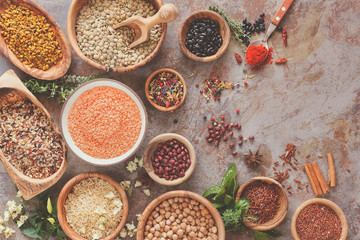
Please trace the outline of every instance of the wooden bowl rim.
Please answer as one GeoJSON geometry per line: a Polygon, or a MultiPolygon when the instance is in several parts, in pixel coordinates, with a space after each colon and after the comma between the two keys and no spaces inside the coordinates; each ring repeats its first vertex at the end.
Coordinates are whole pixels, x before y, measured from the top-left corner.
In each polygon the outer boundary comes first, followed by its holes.
{"type": "Polygon", "coordinates": [[[210,201],[198,194],[190,191],[182,190],[177,190],[173,191],[167,192],[159,196],[150,203],[145,209],[142,214],[138,223],[137,230],[137,240],[144,240],[143,234],[145,225],[148,217],[155,207],[165,200],[175,197],[183,197],[190,198],[199,202],[205,206],[208,209],[215,221],[218,232],[219,240],[225,240],[225,228],[220,214],[216,208],[212,205],[210,201]]]}
{"type": "Polygon", "coordinates": [[[151,178],[158,183],[162,185],[169,186],[173,186],[178,185],[188,180],[193,173],[196,165],[196,153],[194,148],[190,141],[183,136],[178,134],[172,133],[165,133],[157,136],[152,139],[148,144],[144,152],[144,167],[146,171],[151,178]],[[191,163],[189,169],[185,172],[185,176],[181,178],[175,180],[169,181],[163,178],[158,177],[154,172],[153,167],[151,163],[151,157],[153,152],[150,153],[151,149],[156,145],[171,139],[175,139],[179,141],[185,145],[189,152],[191,163]]]}
{"type": "Polygon", "coordinates": [[[184,19],[179,30],[178,37],[179,46],[184,54],[191,59],[200,62],[208,62],[213,61],[219,58],[224,54],[228,47],[230,43],[231,36],[230,33],[230,29],[227,23],[223,17],[219,14],[213,11],[209,10],[197,10],[192,13],[184,19]],[[188,29],[186,25],[190,19],[190,18],[194,17],[197,19],[201,19],[196,17],[202,14],[207,15],[207,16],[211,15],[215,16],[215,17],[220,20],[217,20],[221,28],[221,24],[223,24],[224,28],[223,44],[222,45],[215,54],[210,56],[204,57],[199,57],[192,53],[186,48],[185,43],[182,39],[182,36],[186,33],[188,29]]]}
{"type": "Polygon", "coordinates": [[[30,67],[19,60],[18,58],[8,46],[5,42],[3,37],[0,33],[0,41],[1,45],[0,49],[7,58],[18,68],[28,74],[36,78],[43,80],[55,80],[64,76],[70,67],[71,61],[71,48],[69,43],[65,35],[60,27],[53,17],[45,10],[38,4],[30,0],[16,0],[15,5],[20,6],[24,6],[35,12],[35,13],[45,17],[51,26],[55,33],[56,37],[60,44],[63,55],[56,65],[54,65],[46,71],[39,69],[30,67]],[[54,71],[58,69],[62,70],[56,73],[56,71],[54,71]]]}
{"type": "Polygon", "coordinates": [[[152,106],[157,109],[164,112],[168,112],[173,111],[180,107],[183,103],[185,100],[187,89],[186,83],[183,77],[176,71],[172,69],[168,68],[162,68],[155,71],[149,75],[145,83],[145,93],[146,97],[152,106]],[[172,74],[177,76],[182,83],[184,87],[183,88],[183,97],[179,104],[175,105],[171,107],[165,108],[167,107],[160,106],[150,99],[149,88],[150,83],[154,77],[163,72],[167,72],[172,73],[172,74]]]}
{"type": "Polygon", "coordinates": [[[292,235],[295,240],[301,240],[297,233],[296,228],[296,221],[301,211],[306,207],[313,204],[322,204],[327,206],[334,210],[337,215],[338,215],[340,220],[342,224],[342,232],[339,240],[345,240],[347,239],[348,231],[348,225],[345,214],[344,213],[338,205],[331,201],[327,199],[321,198],[313,198],[304,202],[298,207],[293,215],[291,223],[291,229],[292,235]]]}
{"type": "Polygon", "coordinates": [[[275,222],[271,222],[272,220],[269,221],[261,224],[251,223],[245,222],[244,224],[252,229],[262,231],[270,230],[278,226],[285,218],[287,214],[288,210],[289,203],[288,202],[288,198],[286,192],[284,188],[280,183],[273,179],[268,177],[255,177],[253,178],[248,180],[241,185],[236,196],[236,200],[237,202],[240,198],[243,191],[248,185],[253,183],[257,181],[262,181],[267,183],[276,185],[280,191],[283,195],[285,200],[283,204],[285,204],[285,207],[283,211],[278,213],[279,217],[279,219],[275,222]]]}
{"type": "MultiPolygon", "coordinates": [[[[91,66],[104,71],[109,72],[114,72],[119,73],[131,71],[139,68],[143,66],[152,60],[156,56],[164,42],[167,30],[167,24],[162,22],[161,26],[162,32],[158,43],[156,47],[152,52],[152,53],[145,58],[137,64],[132,65],[127,67],[123,67],[109,68],[86,57],[79,47],[76,37],[76,32],[75,28],[77,17],[80,11],[83,6],[88,0],[80,7],[78,11],[74,10],[80,5],[79,0],[73,0],[70,6],[69,11],[67,17],[67,31],[69,39],[70,44],[77,56],[86,63],[91,66]],[[76,19],[72,20],[72,15],[76,15],[76,19]]],[[[153,0],[160,6],[157,8],[154,3],[154,6],[158,11],[163,4],[163,0],[153,0]]]]}
{"type": "MultiPolygon", "coordinates": [[[[76,156],[85,162],[93,165],[103,167],[115,165],[125,161],[132,157],[137,151],[141,146],[145,138],[148,126],[148,115],[144,104],[141,99],[134,90],[125,84],[116,80],[112,79],[104,78],[100,78],[85,82],[73,90],[66,100],[62,107],[60,115],[60,126],[62,135],[64,140],[66,144],[72,151],[76,156]],[[99,163],[91,161],[82,157],[78,152],[79,151],[73,148],[78,146],[73,146],[65,136],[65,129],[64,125],[65,125],[64,119],[65,109],[68,105],[68,101],[80,90],[86,86],[100,81],[108,82],[110,83],[114,83],[120,86],[119,90],[124,92],[128,91],[135,96],[133,97],[129,95],[134,101],[136,100],[140,103],[139,110],[144,112],[144,129],[140,131],[139,138],[140,140],[137,146],[132,151],[131,149],[126,153],[131,152],[127,157],[122,156],[126,154],[124,154],[110,159],[98,159],[99,163]],[[113,160],[113,163],[105,163],[109,160],[113,160]],[[141,133],[143,131],[143,135],[141,133]],[[126,91],[123,90],[126,89],[126,91]]],[[[79,150],[83,153],[88,157],[95,158],[85,153],[79,148],[79,150]]],[[[70,132],[69,134],[72,139],[70,132]]],[[[106,84],[102,86],[107,86],[106,84]]],[[[95,85],[92,89],[96,87],[95,85]]]]}
{"type": "Polygon", "coordinates": [[[74,177],[67,182],[62,189],[59,195],[57,205],[58,213],[57,213],[60,225],[64,231],[71,239],[82,240],[89,240],[86,238],[82,237],[73,230],[66,220],[66,215],[64,207],[68,194],[70,193],[74,186],[83,180],[90,178],[99,178],[107,181],[114,186],[120,195],[123,205],[123,214],[119,224],[113,232],[106,237],[99,240],[111,240],[115,238],[120,232],[125,225],[128,215],[129,209],[128,200],[125,192],[121,185],[110,177],[104,174],[98,173],[83,173],[74,177]]]}

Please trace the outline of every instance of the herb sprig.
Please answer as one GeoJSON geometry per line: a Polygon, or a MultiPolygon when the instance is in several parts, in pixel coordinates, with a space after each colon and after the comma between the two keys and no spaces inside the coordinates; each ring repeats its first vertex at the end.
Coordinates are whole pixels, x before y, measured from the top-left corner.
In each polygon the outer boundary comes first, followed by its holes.
{"type": "MultiPolygon", "coordinates": [[[[243,232],[246,228],[244,223],[248,220],[255,222],[257,221],[257,218],[250,216],[246,216],[249,208],[249,199],[245,198],[240,199],[236,202],[236,195],[238,191],[239,187],[236,182],[237,169],[235,164],[232,164],[226,173],[220,185],[221,186],[213,186],[208,189],[203,193],[203,197],[207,198],[219,211],[223,220],[226,231],[231,232],[243,232]]],[[[275,237],[281,236],[281,234],[275,230],[265,231],[259,231],[253,230],[252,232],[254,239],[259,240],[269,240],[275,237]]]]}
{"type": "Polygon", "coordinates": [[[61,78],[54,81],[47,81],[36,79],[32,79],[25,81],[24,85],[34,94],[40,93],[44,93],[48,94],[48,99],[54,99],[60,104],[64,103],[67,98],[75,88],[79,86],[82,83],[95,79],[99,78],[103,76],[103,74],[98,75],[84,76],[66,75],[61,78]]]}

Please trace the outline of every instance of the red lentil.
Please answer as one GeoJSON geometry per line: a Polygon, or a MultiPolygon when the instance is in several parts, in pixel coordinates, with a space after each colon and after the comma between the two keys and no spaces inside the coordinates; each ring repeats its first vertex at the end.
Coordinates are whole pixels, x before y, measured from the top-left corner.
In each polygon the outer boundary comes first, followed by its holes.
{"type": "Polygon", "coordinates": [[[301,240],[315,240],[313,239],[322,240],[336,240],[340,239],[342,228],[340,219],[333,209],[325,205],[321,204],[311,204],[303,209],[300,213],[296,221],[296,230],[301,240]]]}
{"type": "Polygon", "coordinates": [[[85,153],[95,158],[108,159],[120,156],[130,150],[134,145],[139,137],[142,125],[140,111],[135,102],[124,91],[110,87],[104,86],[102,87],[96,87],[91,90],[84,92],[76,101],[70,111],[68,119],[69,131],[76,145],[85,153]]]}

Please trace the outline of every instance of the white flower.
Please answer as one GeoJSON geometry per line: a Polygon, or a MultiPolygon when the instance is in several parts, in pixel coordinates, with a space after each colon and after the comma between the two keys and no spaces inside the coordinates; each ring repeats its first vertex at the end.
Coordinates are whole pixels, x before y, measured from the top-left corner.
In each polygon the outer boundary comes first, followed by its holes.
{"type": "Polygon", "coordinates": [[[93,239],[96,239],[94,240],[99,239],[102,237],[102,234],[100,233],[97,233],[93,234],[93,239]]]}
{"type": "Polygon", "coordinates": [[[134,173],[132,172],[136,171],[137,167],[137,164],[135,162],[131,161],[127,164],[126,168],[130,173],[134,173]]]}
{"type": "Polygon", "coordinates": [[[122,200],[114,200],[114,202],[113,202],[115,206],[121,209],[123,205],[124,204],[120,201],[122,200]]]}
{"type": "Polygon", "coordinates": [[[9,221],[9,220],[11,216],[10,212],[9,211],[5,211],[4,214],[4,220],[5,222],[9,221]]]}
{"type": "Polygon", "coordinates": [[[19,229],[24,223],[24,221],[17,220],[17,225],[19,229]]]}
{"type": "Polygon", "coordinates": [[[14,201],[8,201],[6,205],[8,206],[10,212],[13,212],[10,210],[15,208],[16,210],[16,202],[14,201]]]}
{"type": "Polygon", "coordinates": [[[104,217],[99,217],[101,218],[97,221],[101,224],[105,223],[107,219],[104,217]]]}
{"type": "Polygon", "coordinates": [[[106,198],[111,200],[112,199],[116,196],[115,195],[113,192],[109,192],[108,194],[104,196],[106,198]]]}
{"type": "Polygon", "coordinates": [[[126,191],[130,189],[131,181],[121,181],[120,184],[124,189],[126,191]]]}
{"type": "Polygon", "coordinates": [[[134,186],[137,187],[138,187],[142,186],[142,182],[138,181],[136,181],[134,186]]]}
{"type": "Polygon", "coordinates": [[[3,225],[4,223],[4,221],[2,217],[0,215],[0,225],[3,225]]]}
{"type": "Polygon", "coordinates": [[[0,234],[5,230],[5,226],[1,225],[0,226],[0,234]]]}
{"type": "Polygon", "coordinates": [[[18,216],[21,212],[23,208],[23,206],[21,205],[17,206],[15,206],[15,211],[11,212],[11,215],[13,219],[17,218],[18,216]]]}
{"type": "Polygon", "coordinates": [[[123,238],[125,238],[127,235],[127,230],[124,228],[123,228],[120,233],[120,237],[123,238]]]}
{"type": "Polygon", "coordinates": [[[142,215],[143,214],[136,214],[137,220],[138,221],[139,221],[142,215]]]}
{"type": "Polygon", "coordinates": [[[22,198],[22,195],[20,191],[18,191],[16,197],[18,198],[22,198]]]}
{"type": "Polygon", "coordinates": [[[151,194],[150,189],[144,189],[143,192],[148,196],[152,195],[151,194]]]}
{"type": "Polygon", "coordinates": [[[140,160],[136,157],[135,157],[133,161],[135,162],[133,163],[139,163],[140,160]]]}
{"type": "Polygon", "coordinates": [[[120,209],[122,208],[119,208],[115,207],[113,211],[113,215],[115,215],[122,210],[120,209]]]}
{"type": "Polygon", "coordinates": [[[25,215],[21,215],[20,217],[20,221],[21,221],[25,222],[28,218],[29,217],[25,215]]]}
{"type": "Polygon", "coordinates": [[[101,215],[107,213],[106,210],[100,207],[98,207],[95,211],[96,214],[101,215]]]}
{"type": "Polygon", "coordinates": [[[143,167],[143,158],[141,158],[138,164],[139,167],[143,167]]]}
{"type": "Polygon", "coordinates": [[[128,231],[131,231],[135,229],[136,228],[134,224],[133,225],[133,221],[130,225],[130,223],[126,223],[126,228],[127,226],[128,231]]]}
{"type": "Polygon", "coordinates": [[[6,239],[10,237],[13,233],[14,233],[16,232],[12,229],[7,227],[4,231],[5,237],[6,239]]]}
{"type": "Polygon", "coordinates": [[[100,224],[99,227],[100,230],[105,230],[105,226],[102,224],[100,224]]]}

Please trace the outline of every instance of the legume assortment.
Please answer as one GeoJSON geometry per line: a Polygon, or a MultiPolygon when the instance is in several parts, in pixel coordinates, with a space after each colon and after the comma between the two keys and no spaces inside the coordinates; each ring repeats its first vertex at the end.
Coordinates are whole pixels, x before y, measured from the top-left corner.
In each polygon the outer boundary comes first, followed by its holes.
{"type": "Polygon", "coordinates": [[[76,36],[80,49],[87,57],[100,64],[104,65],[110,69],[118,67],[125,67],[137,64],[142,61],[153,52],[159,42],[162,31],[160,24],[156,25],[151,29],[149,40],[131,49],[127,47],[133,42],[134,34],[133,30],[123,27],[116,30],[111,29],[113,26],[133,16],[138,15],[144,17],[153,16],[156,12],[154,6],[147,0],[89,0],[82,8],[79,13],[76,24],[76,36]]]}
{"type": "Polygon", "coordinates": [[[4,13],[0,15],[0,23],[1,33],[7,45],[20,61],[32,68],[37,68],[43,70],[47,70],[58,63],[62,58],[62,52],[60,44],[56,39],[56,35],[51,25],[44,16],[39,15],[25,6],[10,5],[10,6],[4,13]]]}
{"type": "Polygon", "coordinates": [[[315,240],[313,239],[322,240],[339,240],[342,232],[342,227],[340,219],[333,209],[328,206],[321,204],[311,204],[303,209],[300,213],[296,221],[296,230],[301,240],[315,240]]]}
{"type": "Polygon", "coordinates": [[[142,121],[139,108],[131,97],[121,90],[110,87],[104,86],[102,87],[97,87],[85,92],[76,100],[69,113],[68,120],[68,125],[69,131],[76,145],[85,153],[93,157],[103,159],[108,159],[120,156],[130,150],[135,144],[139,137],[142,125],[142,121]]]}
{"type": "Polygon", "coordinates": [[[64,151],[60,134],[55,131],[50,120],[41,109],[32,103],[27,101],[18,101],[3,106],[0,110],[0,148],[10,163],[18,170],[30,178],[40,179],[48,177],[57,172],[64,160],[64,151]]]}
{"type": "Polygon", "coordinates": [[[148,217],[144,230],[144,240],[159,239],[171,239],[175,240],[182,239],[194,240],[198,239],[215,240],[219,239],[217,234],[218,230],[213,217],[207,208],[196,200],[184,197],[174,197],[164,201],[157,206],[148,217]]]}

